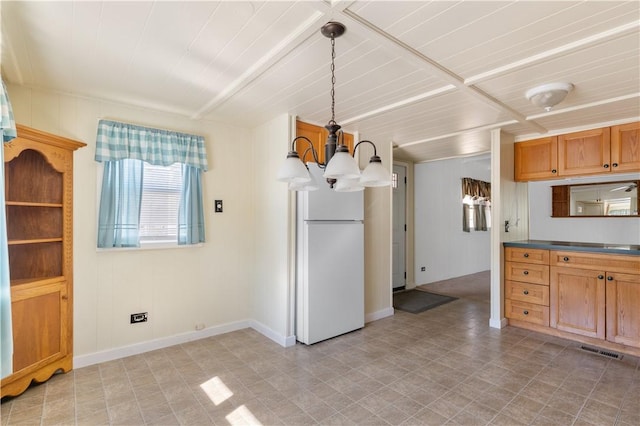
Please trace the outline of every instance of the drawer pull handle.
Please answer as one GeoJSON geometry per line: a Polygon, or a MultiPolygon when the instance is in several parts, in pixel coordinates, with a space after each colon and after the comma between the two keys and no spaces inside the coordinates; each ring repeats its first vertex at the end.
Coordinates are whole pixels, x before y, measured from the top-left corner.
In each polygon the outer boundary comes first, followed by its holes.
{"type": "Polygon", "coordinates": [[[554,174],[558,172],[557,171],[556,169],[552,169],[552,173],[554,174]]]}
{"type": "Polygon", "coordinates": [[[524,253],[524,257],[527,258],[529,257],[529,254],[528,253],[524,253]]]}
{"type": "Polygon", "coordinates": [[[569,261],[569,257],[565,257],[564,256],[563,261],[568,262],[569,261]]]}
{"type": "Polygon", "coordinates": [[[605,164],[602,166],[606,169],[609,168],[609,164],[605,164]]]}
{"type": "Polygon", "coordinates": [[[613,168],[618,167],[618,163],[612,163],[612,166],[615,167],[613,168]]]}
{"type": "Polygon", "coordinates": [[[522,312],[525,314],[523,315],[527,315],[530,313],[528,312],[530,311],[526,310],[522,312]]]}
{"type": "Polygon", "coordinates": [[[528,290],[524,290],[523,294],[526,295],[530,294],[529,293],[529,291],[528,290]]]}
{"type": "Polygon", "coordinates": [[[604,279],[604,276],[602,275],[598,275],[598,279],[604,279]]]}
{"type": "Polygon", "coordinates": [[[523,273],[524,275],[528,275],[529,273],[529,272],[525,270],[523,273]]]}
{"type": "Polygon", "coordinates": [[[610,281],[612,281],[614,278],[611,276],[607,276],[607,280],[610,281]]]}

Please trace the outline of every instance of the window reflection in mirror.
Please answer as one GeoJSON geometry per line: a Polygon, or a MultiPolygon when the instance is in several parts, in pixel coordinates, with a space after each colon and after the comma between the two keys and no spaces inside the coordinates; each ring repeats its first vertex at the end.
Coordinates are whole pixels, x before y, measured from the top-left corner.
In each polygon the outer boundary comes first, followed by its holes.
{"type": "Polygon", "coordinates": [[[612,216],[638,216],[638,185],[640,181],[623,181],[619,182],[612,182],[592,184],[565,185],[552,187],[552,217],[589,217],[612,216]]]}

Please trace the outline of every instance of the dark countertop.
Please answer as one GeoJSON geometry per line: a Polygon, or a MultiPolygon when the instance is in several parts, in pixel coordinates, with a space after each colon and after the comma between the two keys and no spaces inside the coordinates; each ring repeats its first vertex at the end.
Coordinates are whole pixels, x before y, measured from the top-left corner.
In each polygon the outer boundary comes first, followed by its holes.
{"type": "Polygon", "coordinates": [[[504,247],[511,247],[532,248],[554,250],[565,250],[591,252],[615,254],[640,255],[640,245],[609,244],[593,243],[571,242],[537,240],[524,240],[520,241],[504,242],[504,247]]]}

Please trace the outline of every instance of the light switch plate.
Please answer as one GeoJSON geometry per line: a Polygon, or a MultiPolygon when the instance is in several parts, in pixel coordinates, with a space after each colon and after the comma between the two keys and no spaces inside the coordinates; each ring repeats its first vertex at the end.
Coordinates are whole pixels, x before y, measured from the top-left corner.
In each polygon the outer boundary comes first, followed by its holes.
{"type": "Polygon", "coordinates": [[[214,212],[217,213],[222,213],[223,211],[223,201],[221,200],[214,200],[214,212]]]}

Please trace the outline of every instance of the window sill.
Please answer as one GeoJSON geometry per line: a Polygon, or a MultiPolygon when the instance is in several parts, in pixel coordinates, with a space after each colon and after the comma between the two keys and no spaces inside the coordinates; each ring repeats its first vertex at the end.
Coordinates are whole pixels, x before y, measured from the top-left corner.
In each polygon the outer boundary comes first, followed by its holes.
{"type": "Polygon", "coordinates": [[[157,242],[147,242],[138,247],[126,247],[104,248],[97,248],[96,251],[99,252],[109,252],[132,251],[161,250],[176,249],[181,249],[196,248],[203,247],[204,243],[193,244],[189,245],[178,245],[177,243],[157,242]]]}

